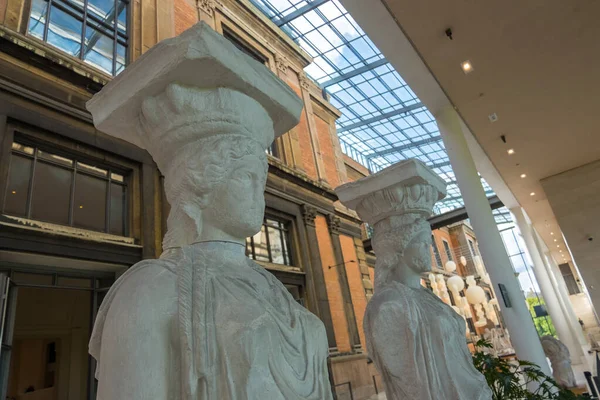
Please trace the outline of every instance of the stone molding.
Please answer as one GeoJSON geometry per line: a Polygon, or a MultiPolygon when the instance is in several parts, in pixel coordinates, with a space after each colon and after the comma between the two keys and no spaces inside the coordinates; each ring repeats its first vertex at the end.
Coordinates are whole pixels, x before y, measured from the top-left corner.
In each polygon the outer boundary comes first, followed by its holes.
{"type": "Polygon", "coordinates": [[[339,217],[332,214],[328,214],[327,217],[327,222],[329,229],[330,233],[333,234],[339,235],[340,231],[341,224],[341,220],[339,217]]]}
{"type": "Polygon", "coordinates": [[[278,70],[282,72],[284,74],[286,74],[289,66],[289,62],[287,58],[276,53],[275,58],[275,62],[278,70]]]}
{"type": "Polygon", "coordinates": [[[223,8],[223,3],[222,3],[218,0],[198,0],[197,3],[197,8],[201,11],[205,12],[206,13],[210,16],[214,16],[216,7],[218,6],[223,8]]]}
{"type": "Polygon", "coordinates": [[[317,208],[310,205],[304,204],[301,208],[303,219],[305,224],[309,226],[315,227],[315,220],[318,214],[317,208]]]}
{"type": "Polygon", "coordinates": [[[299,76],[299,79],[301,88],[306,89],[304,90],[309,90],[310,86],[310,81],[306,74],[305,73],[301,73],[299,76]]]}

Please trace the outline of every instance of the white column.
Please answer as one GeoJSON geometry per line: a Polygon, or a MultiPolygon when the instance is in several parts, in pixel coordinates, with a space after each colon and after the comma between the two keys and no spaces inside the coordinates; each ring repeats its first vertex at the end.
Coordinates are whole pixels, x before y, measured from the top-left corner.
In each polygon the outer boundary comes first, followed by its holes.
{"type": "Polygon", "coordinates": [[[579,364],[584,354],[577,338],[571,328],[560,301],[558,292],[548,269],[539,251],[534,237],[535,233],[526,216],[521,207],[515,207],[510,210],[520,231],[524,241],[530,258],[533,264],[533,271],[549,313],[557,333],[558,337],[568,348],[571,356],[571,360],[573,364],[579,364]]]}
{"type": "MultiPolygon", "coordinates": [[[[558,291],[560,301],[571,328],[581,346],[588,346],[589,343],[585,335],[576,315],[571,302],[566,284],[559,268],[549,253],[544,252],[544,259],[549,270],[551,277],[555,280],[558,291]]],[[[536,241],[539,245],[541,241],[540,238],[536,236],[536,241]]]]}
{"type": "Polygon", "coordinates": [[[543,372],[550,375],[550,370],[531,316],[513,270],[495,221],[463,132],[463,124],[455,110],[450,107],[446,107],[435,116],[468,214],[479,244],[482,256],[495,290],[499,297],[498,301],[505,322],[510,334],[512,343],[518,358],[538,364],[543,372]],[[511,308],[506,306],[498,289],[499,284],[504,285],[511,303],[511,308]]]}

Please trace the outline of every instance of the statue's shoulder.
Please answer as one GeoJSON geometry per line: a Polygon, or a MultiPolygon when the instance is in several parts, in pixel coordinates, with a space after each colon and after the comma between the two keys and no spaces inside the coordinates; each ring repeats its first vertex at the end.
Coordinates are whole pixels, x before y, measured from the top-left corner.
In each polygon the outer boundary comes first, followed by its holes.
{"type": "Polygon", "coordinates": [[[410,288],[401,284],[391,284],[383,287],[377,291],[367,305],[367,313],[376,318],[382,318],[387,319],[391,317],[395,319],[410,319],[415,312],[416,300],[410,288]]]}
{"type": "Polygon", "coordinates": [[[100,354],[100,346],[105,323],[107,319],[124,318],[146,306],[156,307],[156,304],[148,304],[148,298],[154,298],[157,302],[172,301],[173,294],[176,294],[176,288],[177,278],[175,272],[175,264],[172,260],[164,259],[152,259],[138,262],[117,279],[103,300],[98,312],[89,345],[90,352],[98,361],[100,354]]]}

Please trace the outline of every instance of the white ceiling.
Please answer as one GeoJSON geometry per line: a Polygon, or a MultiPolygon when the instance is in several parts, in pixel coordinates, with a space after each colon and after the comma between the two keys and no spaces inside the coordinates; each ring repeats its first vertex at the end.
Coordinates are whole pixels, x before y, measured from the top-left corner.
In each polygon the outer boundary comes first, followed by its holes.
{"type": "Polygon", "coordinates": [[[433,78],[425,76],[425,71],[437,81],[445,96],[457,109],[507,186],[528,214],[557,261],[570,260],[560,230],[540,184],[541,179],[600,159],[600,2],[593,0],[531,0],[527,1],[507,0],[474,1],[470,0],[342,0],[346,7],[387,57],[395,50],[400,54],[396,68],[425,103],[440,104],[440,95],[430,96],[433,78]],[[475,69],[466,76],[459,65],[469,59],[475,69]],[[495,112],[499,121],[491,123],[487,116],[495,112]],[[453,30],[453,41],[445,35],[447,27],[453,30]],[[416,56],[407,51],[407,43],[416,50],[416,56]],[[506,154],[509,147],[515,150],[514,156],[506,154]],[[387,18],[381,13],[388,11],[393,19],[387,18]],[[391,23],[395,23],[397,31],[394,36],[391,23]],[[399,39],[403,32],[408,41],[399,39]],[[502,142],[501,135],[505,135],[507,143],[502,142]]]}

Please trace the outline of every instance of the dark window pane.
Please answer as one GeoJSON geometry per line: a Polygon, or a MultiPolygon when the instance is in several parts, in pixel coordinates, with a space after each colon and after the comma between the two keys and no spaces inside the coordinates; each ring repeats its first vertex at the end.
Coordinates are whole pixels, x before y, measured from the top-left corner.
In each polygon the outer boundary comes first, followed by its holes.
{"type": "Polygon", "coordinates": [[[73,162],[71,159],[60,156],[54,154],[39,150],[37,150],[37,153],[38,159],[41,159],[60,164],[67,167],[71,167],[73,166],[73,162]]]}
{"type": "Polygon", "coordinates": [[[73,172],[70,170],[46,163],[42,161],[37,161],[35,168],[32,198],[32,211],[31,218],[61,224],[68,224],[69,220],[69,208],[72,176],[73,172]]]}
{"type": "Polygon", "coordinates": [[[50,24],[47,41],[51,45],[55,46],[71,55],[79,56],[81,49],[81,42],[82,22],[70,15],[64,12],[56,7],[52,7],[50,14],[50,24]]]}
{"type": "Polygon", "coordinates": [[[125,213],[126,195],[126,191],[124,186],[112,183],[111,185],[110,202],[110,233],[117,235],[125,235],[125,213]]]}
{"type": "Polygon", "coordinates": [[[444,240],[443,239],[444,250],[445,248],[446,255],[449,261],[452,261],[453,259],[452,253],[448,243],[444,240]]]}
{"type": "Polygon", "coordinates": [[[13,154],[11,156],[9,177],[7,191],[5,199],[4,212],[8,214],[26,217],[27,213],[27,199],[32,165],[33,161],[31,159],[13,154]]]}
{"type": "Polygon", "coordinates": [[[105,231],[106,217],[106,201],[107,181],[80,173],[77,173],[75,181],[75,192],[73,210],[73,225],[76,227],[100,231],[105,231]]]}
{"type": "Polygon", "coordinates": [[[42,40],[43,38],[46,20],[46,13],[48,5],[48,1],[42,0],[33,0],[31,8],[28,30],[29,34],[42,40]]]}
{"type": "Polygon", "coordinates": [[[87,25],[86,30],[86,41],[83,59],[87,63],[99,68],[110,74],[113,74],[113,54],[114,42],[112,39],[87,25]]]}

